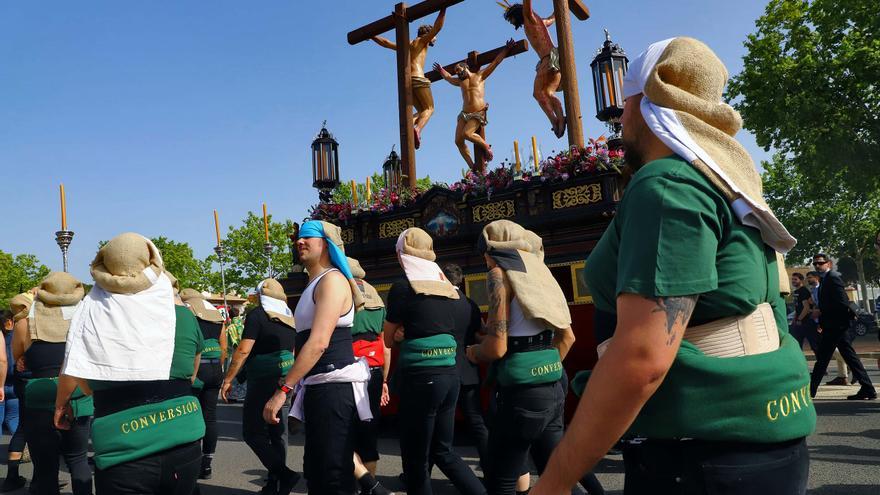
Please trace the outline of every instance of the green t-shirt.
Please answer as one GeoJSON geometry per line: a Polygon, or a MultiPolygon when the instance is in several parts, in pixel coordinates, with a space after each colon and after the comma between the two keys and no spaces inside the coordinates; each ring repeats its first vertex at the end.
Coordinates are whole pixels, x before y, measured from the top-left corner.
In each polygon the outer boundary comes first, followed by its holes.
{"type": "Polygon", "coordinates": [[[780,295],[775,252],[762,242],[759,231],[740,223],[723,195],[691,165],[675,155],[649,163],[635,174],[620,202],[616,215],[588,258],[584,275],[598,310],[615,315],[617,295],[625,292],[651,297],[699,296],[690,324],[697,325],[725,317],[751,314],[760,303],[771,304],[781,338],[780,349],[768,353],[728,358],[707,356],[685,339],[663,383],[642,409],[628,434],[653,438],[692,438],[723,441],[776,442],[807,436],[815,429],[816,414],[809,395],[809,378],[804,357],[795,340],[788,335],[784,302],[780,295]]]}
{"type": "Polygon", "coordinates": [[[372,333],[377,335],[382,332],[383,323],[385,319],[386,312],[384,308],[379,308],[375,309],[363,310],[355,313],[352,331],[352,335],[356,335],[364,333],[372,333]]]}

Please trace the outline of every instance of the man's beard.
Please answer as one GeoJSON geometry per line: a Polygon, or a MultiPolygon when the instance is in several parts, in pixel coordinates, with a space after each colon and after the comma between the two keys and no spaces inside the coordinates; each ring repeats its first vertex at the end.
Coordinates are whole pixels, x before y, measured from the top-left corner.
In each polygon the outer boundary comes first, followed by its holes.
{"type": "Polygon", "coordinates": [[[624,150],[624,156],[625,162],[633,171],[637,171],[644,166],[644,160],[637,142],[637,139],[633,140],[628,140],[623,137],[622,142],[624,150]]]}

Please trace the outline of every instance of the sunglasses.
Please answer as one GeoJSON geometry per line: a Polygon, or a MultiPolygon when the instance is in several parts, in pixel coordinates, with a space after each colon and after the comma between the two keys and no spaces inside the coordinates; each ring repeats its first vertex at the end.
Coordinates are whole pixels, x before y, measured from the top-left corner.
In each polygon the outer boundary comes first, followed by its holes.
{"type": "Polygon", "coordinates": [[[827,261],[815,261],[811,264],[813,264],[813,266],[821,266],[828,263],[827,261]]]}

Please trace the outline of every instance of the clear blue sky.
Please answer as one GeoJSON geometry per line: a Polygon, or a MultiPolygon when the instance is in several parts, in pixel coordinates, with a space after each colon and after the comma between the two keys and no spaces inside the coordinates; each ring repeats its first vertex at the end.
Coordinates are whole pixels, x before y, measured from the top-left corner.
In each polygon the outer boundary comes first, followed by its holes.
{"type": "MultiPolygon", "coordinates": [[[[349,47],[345,33],[390,12],[394,1],[150,1],[18,1],[0,2],[0,164],[3,180],[0,250],[15,253],[33,253],[54,270],[62,266],[53,232],[59,229],[58,183],[64,182],[68,193],[69,227],[77,233],[71,248],[71,272],[85,281],[98,241],[128,230],[190,243],[201,258],[209,254],[214,243],[212,209],[218,208],[224,228],[267,203],[271,214],[299,221],[318,197],[311,187],[309,144],[325,118],[340,144],[341,176],[360,181],[377,170],[398,136],[394,54],[369,42],[349,47]]],[[[606,131],[595,118],[589,65],[607,27],[632,58],[651,42],[678,35],[694,36],[712,46],[733,75],[741,69],[744,39],[764,9],[765,1],[644,1],[589,2],[592,19],[574,22],[573,31],[586,135],[596,137],[606,131]]],[[[561,147],[531,95],[536,55],[527,53],[505,61],[487,83],[487,99],[491,105],[487,135],[499,159],[511,153],[514,138],[523,143],[536,134],[544,154],[561,147]]],[[[511,37],[524,37],[501,18],[501,10],[492,0],[467,0],[449,10],[446,25],[427,60],[448,63],[463,58],[469,50],[488,51],[511,37]]],[[[433,86],[437,110],[426,130],[418,157],[419,174],[449,182],[459,179],[463,163],[452,141],[456,114],[461,109],[458,89],[442,82],[433,86]]],[[[767,156],[744,131],[738,136],[758,161],[767,156]]],[[[545,16],[552,8],[551,0],[536,0],[536,9],[545,16]]]]}

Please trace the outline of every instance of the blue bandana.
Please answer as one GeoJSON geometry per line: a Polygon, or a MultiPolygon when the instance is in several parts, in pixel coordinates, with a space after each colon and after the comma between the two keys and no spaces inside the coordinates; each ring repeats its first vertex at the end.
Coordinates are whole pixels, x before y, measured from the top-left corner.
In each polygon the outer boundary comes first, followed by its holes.
{"type": "Polygon", "coordinates": [[[325,233],[322,221],[312,220],[304,223],[299,230],[299,238],[321,238],[325,239],[328,247],[331,264],[341,272],[347,279],[351,280],[354,278],[352,274],[344,251],[337,246],[325,233]]]}

